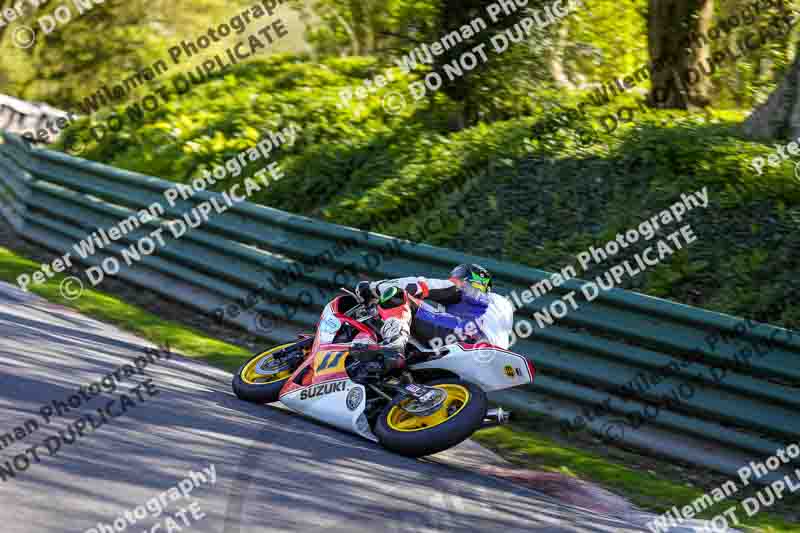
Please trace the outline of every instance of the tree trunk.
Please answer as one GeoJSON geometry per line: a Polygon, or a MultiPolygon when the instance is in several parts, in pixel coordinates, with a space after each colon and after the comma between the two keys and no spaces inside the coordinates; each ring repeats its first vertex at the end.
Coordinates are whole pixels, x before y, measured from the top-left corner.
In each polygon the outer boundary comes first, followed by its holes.
{"type": "Polygon", "coordinates": [[[662,108],[686,109],[691,105],[703,107],[710,103],[709,95],[711,86],[709,76],[690,76],[689,73],[703,73],[701,64],[705,64],[709,56],[709,48],[706,41],[695,37],[701,33],[705,34],[710,26],[713,13],[713,0],[649,0],[648,19],[648,47],[651,60],[661,67],[653,69],[651,89],[649,99],[652,106],[662,108]]]}
{"type": "Polygon", "coordinates": [[[782,138],[792,138],[800,136],[800,100],[797,93],[800,82],[800,55],[798,55],[785,78],[764,104],[755,109],[753,113],[747,118],[744,124],[744,131],[747,136],[754,139],[763,140],[782,138]]]}
{"type": "Polygon", "coordinates": [[[372,51],[370,47],[370,36],[371,30],[369,22],[369,16],[367,12],[367,6],[364,5],[364,0],[350,0],[350,9],[352,17],[352,31],[358,43],[358,53],[353,55],[369,55],[372,51]]]}
{"type": "Polygon", "coordinates": [[[567,24],[561,23],[558,27],[555,42],[549,59],[549,63],[552,77],[557,85],[567,89],[574,90],[575,86],[571,81],[566,74],[564,66],[564,57],[569,35],[569,29],[567,24]]]}
{"type": "Polygon", "coordinates": [[[338,11],[334,9],[333,11],[336,18],[342,25],[349,37],[351,41],[351,48],[350,55],[356,56],[361,54],[361,50],[360,43],[358,39],[356,34],[351,26],[347,21],[338,11]]]}
{"type": "MultiPolygon", "coordinates": [[[[446,49],[443,53],[434,57],[432,69],[440,74],[444,72],[444,65],[458,61],[462,54],[473,49],[478,43],[487,42],[491,36],[513,26],[526,16],[524,10],[518,10],[508,15],[501,17],[495,22],[485,16],[487,7],[493,0],[441,0],[436,25],[436,39],[454,32],[459,32],[460,28],[470,24],[478,16],[484,17],[488,28],[468,38],[459,39],[456,45],[446,49]]],[[[487,68],[485,62],[479,62],[475,70],[465,71],[463,76],[451,78],[443,74],[442,92],[460,105],[460,117],[456,120],[451,120],[451,124],[458,123],[468,125],[474,124],[478,119],[479,102],[484,96],[480,94],[480,88],[473,84],[477,74],[487,68]]],[[[530,1],[531,7],[540,5],[541,0],[530,1]]]]}

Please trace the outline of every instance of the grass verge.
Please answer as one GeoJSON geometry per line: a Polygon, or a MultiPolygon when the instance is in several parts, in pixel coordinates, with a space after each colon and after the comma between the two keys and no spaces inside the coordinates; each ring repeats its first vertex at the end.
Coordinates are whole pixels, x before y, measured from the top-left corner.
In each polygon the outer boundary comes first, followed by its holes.
{"type": "MultiPolygon", "coordinates": [[[[543,435],[520,426],[508,426],[482,430],[475,434],[475,440],[498,453],[511,462],[525,467],[566,474],[601,485],[623,496],[641,508],[660,513],[670,508],[662,502],[690,502],[704,494],[703,490],[684,485],[679,482],[665,479],[663,475],[632,469],[608,458],[562,444],[543,435]]],[[[32,292],[48,300],[74,309],[86,315],[117,326],[161,346],[168,344],[175,351],[229,371],[235,371],[250,355],[249,350],[211,338],[203,333],[121,301],[116,297],[93,290],[86,290],[78,300],[68,300],[60,293],[60,285],[65,276],[58,274],[45,283],[29,287],[32,292]]],[[[16,284],[17,276],[37,270],[40,265],[0,246],[0,281],[16,284]]],[[[800,528],[771,513],[759,513],[750,519],[739,505],[736,514],[742,523],[769,533],[800,532],[800,528]]],[[[711,519],[729,507],[732,502],[721,502],[699,516],[711,519]]]]}
{"type": "MultiPolygon", "coordinates": [[[[60,285],[65,276],[57,274],[45,283],[31,286],[30,291],[48,300],[74,309],[86,315],[117,326],[161,346],[168,345],[173,350],[192,358],[201,360],[229,371],[235,371],[242,362],[251,355],[247,350],[209,337],[198,331],[186,327],[173,321],[165,320],[151,313],[124,302],[113,296],[90,289],[85,290],[81,297],[73,301],[66,298],[60,293],[60,285]]],[[[15,284],[18,276],[22,274],[28,274],[39,269],[41,265],[15,254],[6,248],[0,247],[0,280],[15,284]]]]}
{"type": "MultiPolygon", "coordinates": [[[[708,490],[689,486],[665,478],[657,473],[633,469],[604,457],[562,444],[525,428],[514,424],[507,426],[490,428],[477,432],[472,438],[515,464],[538,470],[557,472],[595,483],[623,496],[640,508],[661,514],[675,505],[680,508],[705,494],[708,490]]],[[[711,519],[737,504],[733,512],[743,525],[769,533],[795,533],[800,531],[800,526],[788,522],[782,516],[762,511],[749,518],[741,503],[726,498],[698,515],[699,518],[711,519]]],[[[743,491],[730,497],[746,495],[743,491]]],[[[800,499],[793,497],[795,504],[800,499]]]]}

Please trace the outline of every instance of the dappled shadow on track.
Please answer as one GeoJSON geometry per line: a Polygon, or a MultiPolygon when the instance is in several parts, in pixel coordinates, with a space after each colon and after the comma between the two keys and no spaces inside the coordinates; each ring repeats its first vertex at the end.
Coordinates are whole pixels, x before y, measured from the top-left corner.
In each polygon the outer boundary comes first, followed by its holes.
{"type": "MultiPolygon", "coordinates": [[[[255,530],[242,527],[243,517],[270,516],[270,525],[274,527],[272,507],[276,501],[282,501],[287,508],[302,510],[316,507],[321,514],[336,514],[337,520],[319,526],[319,530],[352,531],[357,524],[366,530],[387,531],[469,531],[502,529],[508,531],[572,531],[565,526],[578,526],[581,531],[600,530],[613,531],[613,522],[587,512],[577,512],[569,517],[552,502],[545,500],[532,500],[530,493],[514,485],[498,483],[490,478],[457,470],[435,462],[408,459],[389,454],[376,445],[341,435],[328,436],[310,432],[298,426],[292,414],[270,414],[271,423],[280,423],[279,427],[264,427],[239,464],[226,518],[224,533],[255,530]],[[275,446],[283,447],[284,462],[264,467],[264,461],[270,459],[275,446]],[[257,501],[247,495],[254,491],[268,496],[257,501]],[[301,449],[285,449],[293,443],[303,445],[301,449]],[[318,490],[323,487],[335,487],[333,492],[318,490]],[[336,471],[329,471],[331,465],[337,465],[336,471]],[[310,449],[314,451],[312,456],[303,451],[310,449]]],[[[297,531],[299,517],[289,517],[276,526],[297,531]]]]}
{"type": "MultiPolygon", "coordinates": [[[[446,463],[457,450],[435,456],[435,461],[407,459],[387,452],[376,444],[307,420],[280,407],[258,406],[239,401],[231,394],[229,373],[177,356],[147,366],[146,375],[127,378],[115,394],[106,393],[1,451],[0,463],[64,429],[66,424],[104,404],[149,376],[160,393],[51,457],[42,451],[42,461],[0,486],[0,519],[4,533],[63,531],[84,531],[101,521],[107,523],[176,484],[190,470],[198,471],[214,463],[219,478],[215,487],[204,485],[192,492],[207,517],[192,526],[191,531],[238,533],[261,531],[382,531],[399,532],[446,531],[635,531],[619,520],[563,505],[527,489],[446,463]]],[[[79,385],[87,385],[140,355],[147,343],[92,321],[86,324],[41,305],[0,300],[0,434],[36,415],[41,405],[72,395],[79,385]]],[[[159,520],[151,518],[133,528],[140,531],[159,520]]]]}

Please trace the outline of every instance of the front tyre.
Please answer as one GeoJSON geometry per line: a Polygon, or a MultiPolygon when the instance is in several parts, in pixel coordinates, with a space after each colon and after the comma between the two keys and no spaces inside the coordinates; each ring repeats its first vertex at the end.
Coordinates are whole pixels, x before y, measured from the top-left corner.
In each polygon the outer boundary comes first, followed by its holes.
{"type": "Polygon", "coordinates": [[[232,385],[233,390],[237,397],[243,400],[256,403],[271,403],[278,400],[280,391],[285,383],[302,361],[302,357],[285,358],[277,357],[286,355],[286,351],[294,349],[302,350],[301,341],[277,346],[254,356],[240,367],[233,378],[232,385]]]}
{"type": "Polygon", "coordinates": [[[447,398],[438,410],[426,416],[418,416],[408,413],[400,408],[399,403],[410,401],[400,396],[389,403],[380,414],[375,424],[374,433],[384,447],[403,456],[416,457],[434,454],[450,448],[469,438],[482,424],[488,408],[486,393],[477,385],[455,378],[434,381],[425,385],[441,389],[447,392],[447,398]]]}

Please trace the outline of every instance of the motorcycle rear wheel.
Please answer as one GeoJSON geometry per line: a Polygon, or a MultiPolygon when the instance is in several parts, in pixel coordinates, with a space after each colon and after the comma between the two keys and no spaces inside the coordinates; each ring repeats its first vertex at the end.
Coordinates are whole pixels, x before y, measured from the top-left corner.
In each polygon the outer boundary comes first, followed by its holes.
{"type": "Polygon", "coordinates": [[[232,383],[233,390],[237,397],[246,401],[263,404],[278,401],[280,390],[302,361],[302,358],[295,364],[281,364],[275,360],[275,355],[301,342],[297,341],[271,348],[254,356],[241,366],[234,376],[232,383]]]}
{"type": "Polygon", "coordinates": [[[379,415],[374,428],[374,433],[384,447],[396,453],[410,457],[418,457],[434,454],[450,448],[469,438],[473,432],[480,428],[487,413],[488,403],[486,393],[477,385],[455,378],[435,380],[425,385],[447,391],[447,399],[435,412],[427,416],[416,416],[402,410],[400,404],[409,400],[400,395],[388,404],[379,415]]]}

